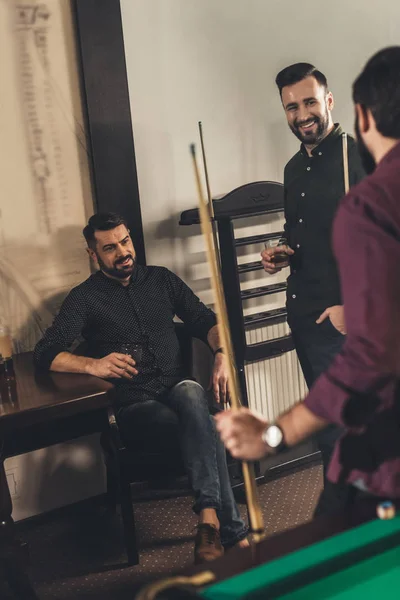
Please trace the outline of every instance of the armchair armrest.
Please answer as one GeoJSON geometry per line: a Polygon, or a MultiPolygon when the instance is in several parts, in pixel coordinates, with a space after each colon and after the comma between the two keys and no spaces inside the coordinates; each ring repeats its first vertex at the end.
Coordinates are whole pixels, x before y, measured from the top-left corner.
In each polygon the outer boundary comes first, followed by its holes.
{"type": "Polygon", "coordinates": [[[122,440],[116,418],[114,410],[111,405],[107,410],[107,414],[108,426],[106,430],[102,433],[100,442],[104,452],[106,456],[115,460],[118,453],[121,451],[125,450],[125,446],[122,440]]]}
{"type": "Polygon", "coordinates": [[[108,419],[110,436],[113,443],[116,449],[120,450],[124,448],[124,445],[121,438],[115,414],[113,407],[108,407],[108,419]]]}

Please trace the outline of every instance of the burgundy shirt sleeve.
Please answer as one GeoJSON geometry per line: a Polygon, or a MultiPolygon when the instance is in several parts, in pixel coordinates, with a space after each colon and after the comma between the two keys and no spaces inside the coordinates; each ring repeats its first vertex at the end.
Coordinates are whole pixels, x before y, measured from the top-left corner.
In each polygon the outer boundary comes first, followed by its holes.
{"type": "Polygon", "coordinates": [[[400,335],[400,279],[397,275],[400,262],[400,245],[395,233],[396,229],[390,221],[390,215],[385,210],[386,199],[383,195],[376,201],[376,189],[371,191],[374,202],[368,201],[368,190],[372,188],[365,185],[358,189],[359,196],[351,193],[342,201],[335,220],[333,235],[334,247],[339,266],[340,277],[344,302],[347,337],[342,349],[329,368],[315,383],[305,401],[305,405],[315,414],[331,422],[350,428],[354,425],[354,408],[357,415],[357,426],[362,426],[372,416],[363,410],[369,397],[379,398],[379,390],[384,382],[389,383],[400,375],[400,357],[397,352],[400,335]],[[361,404],[354,403],[354,399],[361,400],[361,404]]]}

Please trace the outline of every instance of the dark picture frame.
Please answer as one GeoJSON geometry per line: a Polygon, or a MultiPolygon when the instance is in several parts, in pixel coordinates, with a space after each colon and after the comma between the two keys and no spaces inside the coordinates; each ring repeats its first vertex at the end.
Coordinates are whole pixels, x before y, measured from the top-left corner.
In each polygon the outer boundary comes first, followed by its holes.
{"type": "Polygon", "coordinates": [[[72,4],[78,51],[82,98],[90,158],[90,166],[95,207],[97,211],[109,211],[121,214],[127,221],[135,247],[139,264],[146,263],[142,220],[131,115],[120,4],[119,0],[72,0],[72,4]]]}

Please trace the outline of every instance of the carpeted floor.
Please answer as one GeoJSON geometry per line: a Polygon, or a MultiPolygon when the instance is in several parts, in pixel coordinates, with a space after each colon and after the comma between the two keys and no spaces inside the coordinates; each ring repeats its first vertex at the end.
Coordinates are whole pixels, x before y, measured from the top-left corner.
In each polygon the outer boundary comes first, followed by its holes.
{"type": "MultiPolygon", "coordinates": [[[[95,502],[56,514],[48,515],[38,521],[23,523],[19,533],[30,545],[30,575],[41,600],[59,600],[89,598],[100,600],[133,600],[138,587],[145,582],[169,572],[177,570],[192,563],[193,541],[196,518],[191,511],[191,497],[178,497],[171,499],[141,500],[134,505],[141,551],[140,565],[127,568],[124,564],[125,558],[122,547],[122,533],[118,517],[104,517],[102,506],[95,502]]],[[[320,466],[312,466],[307,469],[265,484],[258,488],[267,531],[272,534],[300,524],[310,519],[322,485],[322,475],[320,466]]],[[[0,599],[10,600],[14,597],[0,581],[0,599]]],[[[244,518],[246,514],[245,506],[240,505],[244,518]]]]}

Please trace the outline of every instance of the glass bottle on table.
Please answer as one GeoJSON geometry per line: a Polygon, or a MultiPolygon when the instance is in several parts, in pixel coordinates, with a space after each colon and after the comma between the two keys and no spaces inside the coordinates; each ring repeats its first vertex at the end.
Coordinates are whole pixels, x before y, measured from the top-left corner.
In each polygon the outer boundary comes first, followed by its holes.
{"type": "Polygon", "coordinates": [[[15,375],[14,371],[12,353],[12,344],[9,329],[7,326],[0,324],[0,353],[3,359],[2,372],[2,378],[6,380],[10,380],[14,379],[15,375]]]}
{"type": "Polygon", "coordinates": [[[5,383],[4,366],[4,360],[2,354],[0,354],[0,402],[5,399],[4,397],[5,395],[3,391],[3,387],[5,383]]]}
{"type": "Polygon", "coordinates": [[[0,353],[0,406],[11,403],[13,406],[17,400],[17,390],[16,383],[12,366],[12,361],[5,361],[2,355],[0,353]],[[5,369],[7,364],[7,370],[5,369]]]}

